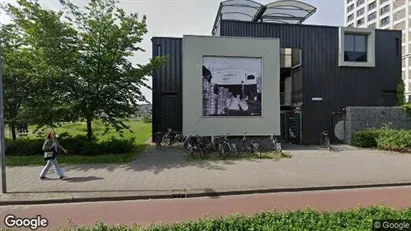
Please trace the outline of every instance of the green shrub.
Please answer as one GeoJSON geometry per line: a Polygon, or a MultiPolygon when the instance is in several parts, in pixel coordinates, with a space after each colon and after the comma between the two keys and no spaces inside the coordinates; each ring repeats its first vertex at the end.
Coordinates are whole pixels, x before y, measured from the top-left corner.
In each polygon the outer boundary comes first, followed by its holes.
{"type": "Polygon", "coordinates": [[[271,230],[372,230],[372,220],[377,219],[391,219],[396,220],[407,219],[411,219],[411,209],[395,210],[385,207],[370,207],[368,208],[361,208],[340,212],[320,212],[310,209],[299,211],[282,213],[278,212],[263,212],[250,217],[235,215],[223,218],[203,219],[184,223],[180,223],[172,225],[154,225],[148,228],[119,226],[107,226],[100,222],[96,226],[88,228],[82,227],[77,228],[78,231],[101,231],[105,230],[118,231],[128,230],[141,231],[159,231],[178,230],[195,231],[199,230],[204,231],[212,231],[217,230],[221,231],[244,230],[252,230],[256,231],[271,230]]]}
{"type": "MultiPolygon", "coordinates": [[[[115,139],[113,136],[110,140],[99,142],[95,137],[90,141],[86,139],[86,136],[78,135],[73,137],[67,134],[63,133],[59,137],[59,141],[63,147],[69,151],[69,154],[89,156],[107,154],[118,154],[132,152],[135,148],[135,138],[123,139],[115,139]]],[[[44,142],[44,139],[18,139],[16,140],[6,140],[6,155],[13,156],[19,156],[42,155],[42,146],[44,142]]]]}
{"type": "Polygon", "coordinates": [[[142,121],[145,123],[152,123],[152,115],[150,114],[145,114],[144,116],[143,114],[142,121]]]}
{"type": "Polygon", "coordinates": [[[357,147],[366,148],[375,148],[379,145],[377,145],[377,140],[380,135],[381,135],[382,131],[381,129],[369,129],[365,130],[359,131],[355,133],[352,141],[352,145],[357,147]]]}
{"type": "Polygon", "coordinates": [[[380,135],[377,139],[377,145],[379,149],[394,151],[403,152],[409,151],[411,148],[411,131],[405,130],[384,129],[380,135]]]}

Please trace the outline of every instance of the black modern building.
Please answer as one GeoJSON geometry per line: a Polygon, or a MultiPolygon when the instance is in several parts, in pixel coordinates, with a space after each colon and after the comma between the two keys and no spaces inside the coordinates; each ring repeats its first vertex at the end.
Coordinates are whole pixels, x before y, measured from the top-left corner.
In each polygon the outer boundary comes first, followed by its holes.
{"type": "MultiPolygon", "coordinates": [[[[309,25],[301,24],[305,19],[315,12],[315,8],[302,2],[294,1],[279,1],[266,5],[262,5],[253,1],[243,0],[228,0],[220,4],[212,32],[212,36],[259,38],[280,38],[281,54],[280,98],[281,106],[281,137],[285,142],[293,139],[302,144],[318,144],[320,133],[327,129],[332,136],[336,122],[343,120],[344,108],[348,106],[394,106],[397,100],[396,87],[401,78],[401,31],[309,25]]],[[[176,130],[182,130],[182,69],[182,38],[154,37],[152,41],[153,47],[153,56],[169,56],[169,60],[166,66],[153,74],[153,134],[158,131],[163,131],[170,127],[176,130]]]]}

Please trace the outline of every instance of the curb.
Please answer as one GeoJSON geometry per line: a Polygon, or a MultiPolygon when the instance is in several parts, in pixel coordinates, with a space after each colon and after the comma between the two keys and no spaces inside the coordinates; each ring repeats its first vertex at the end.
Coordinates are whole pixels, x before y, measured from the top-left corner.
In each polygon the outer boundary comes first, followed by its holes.
{"type": "MultiPolygon", "coordinates": [[[[99,202],[108,201],[144,200],[157,199],[176,199],[187,198],[210,197],[230,196],[239,195],[274,193],[297,192],[327,191],[336,190],[358,189],[369,188],[397,187],[406,186],[411,186],[411,182],[402,182],[398,183],[371,184],[361,185],[333,186],[305,187],[295,188],[262,189],[224,191],[218,192],[219,191],[210,192],[176,193],[152,195],[121,196],[99,197],[80,198],[64,199],[35,200],[13,201],[1,201],[0,206],[19,205],[35,205],[46,204],[69,203],[99,202]]],[[[65,194],[70,192],[61,192],[65,194]]]]}

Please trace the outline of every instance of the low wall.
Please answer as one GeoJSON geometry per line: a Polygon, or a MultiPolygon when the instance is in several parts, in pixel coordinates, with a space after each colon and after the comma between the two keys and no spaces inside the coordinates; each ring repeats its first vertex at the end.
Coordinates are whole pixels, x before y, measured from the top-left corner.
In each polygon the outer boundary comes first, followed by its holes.
{"type": "Polygon", "coordinates": [[[345,124],[345,143],[351,143],[352,138],[355,133],[360,130],[372,128],[381,128],[385,124],[389,124],[392,128],[397,129],[411,129],[411,119],[408,119],[402,108],[396,107],[346,107],[345,124]]]}

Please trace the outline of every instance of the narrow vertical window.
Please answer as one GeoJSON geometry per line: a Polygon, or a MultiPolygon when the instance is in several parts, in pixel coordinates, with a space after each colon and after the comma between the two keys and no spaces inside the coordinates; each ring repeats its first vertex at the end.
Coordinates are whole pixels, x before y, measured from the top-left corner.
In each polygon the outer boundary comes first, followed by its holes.
{"type": "Polygon", "coordinates": [[[395,46],[396,44],[396,56],[399,57],[400,55],[400,41],[399,43],[400,39],[398,38],[395,39],[396,43],[395,46]]]}
{"type": "Polygon", "coordinates": [[[157,56],[161,56],[161,45],[157,45],[157,56]]]}

